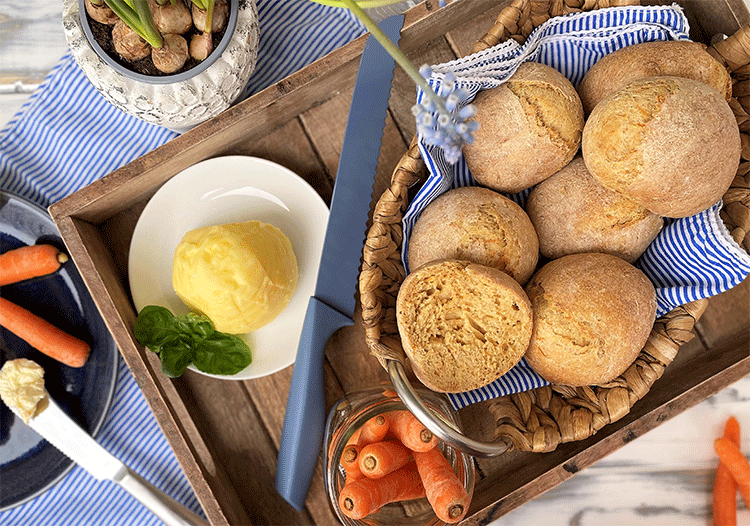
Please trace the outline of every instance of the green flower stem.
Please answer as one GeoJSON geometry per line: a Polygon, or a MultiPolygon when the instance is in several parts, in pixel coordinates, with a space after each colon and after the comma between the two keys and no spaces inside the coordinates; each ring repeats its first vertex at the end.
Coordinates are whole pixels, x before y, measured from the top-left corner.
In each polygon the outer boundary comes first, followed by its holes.
{"type": "Polygon", "coordinates": [[[154,48],[161,48],[163,44],[163,40],[161,35],[156,27],[152,16],[148,6],[147,0],[105,0],[106,3],[120,19],[154,48]]]}
{"type": "Polygon", "coordinates": [[[342,0],[342,3],[357,16],[367,29],[393,58],[397,63],[422,90],[425,95],[428,96],[440,111],[440,113],[448,113],[442,100],[420,74],[418,70],[398,47],[384,34],[373,20],[358,6],[354,0],[342,0]]]}

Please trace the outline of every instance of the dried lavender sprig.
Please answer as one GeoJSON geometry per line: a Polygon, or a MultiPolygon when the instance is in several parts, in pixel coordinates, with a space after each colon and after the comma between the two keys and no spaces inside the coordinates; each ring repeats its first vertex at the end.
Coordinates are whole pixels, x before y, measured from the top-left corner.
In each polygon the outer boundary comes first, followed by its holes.
{"type": "Polygon", "coordinates": [[[342,0],[343,4],[355,14],[369,31],[422,91],[426,97],[421,104],[415,105],[412,109],[418,124],[418,129],[427,144],[441,147],[444,151],[446,160],[453,165],[459,159],[463,144],[470,144],[473,140],[473,133],[479,127],[477,122],[464,122],[473,115],[473,105],[467,105],[459,110],[459,104],[465,100],[468,94],[465,90],[455,90],[455,78],[450,74],[446,75],[447,85],[441,87],[440,94],[436,93],[426,80],[430,77],[429,68],[418,71],[415,67],[394,43],[384,34],[373,20],[352,0],[342,0]],[[429,73],[424,76],[424,70],[429,73]]]}

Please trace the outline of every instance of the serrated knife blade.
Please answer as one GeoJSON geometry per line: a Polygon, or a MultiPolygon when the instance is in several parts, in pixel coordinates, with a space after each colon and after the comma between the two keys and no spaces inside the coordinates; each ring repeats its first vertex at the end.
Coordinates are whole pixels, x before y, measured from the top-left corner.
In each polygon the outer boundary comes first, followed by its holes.
{"type": "MultiPolygon", "coordinates": [[[[354,88],[328,221],[315,293],[310,299],[301,335],[287,402],[276,473],[276,490],[296,509],[301,510],[306,499],[322,445],[326,416],[324,380],[324,351],[326,342],[337,329],[353,323],[356,285],[362,249],[395,65],[395,61],[371,35],[365,44],[354,88]]],[[[403,13],[389,17],[378,25],[393,42],[398,42],[403,24],[403,13]]]]}
{"type": "MultiPolygon", "coordinates": [[[[170,498],[129,468],[125,464],[110,453],[65,413],[48,394],[40,406],[41,410],[26,423],[42,437],[98,480],[112,480],[121,486],[149,509],[168,526],[209,526],[208,522],[193,512],[170,498]]],[[[17,414],[17,409],[11,408],[17,414]]]]}

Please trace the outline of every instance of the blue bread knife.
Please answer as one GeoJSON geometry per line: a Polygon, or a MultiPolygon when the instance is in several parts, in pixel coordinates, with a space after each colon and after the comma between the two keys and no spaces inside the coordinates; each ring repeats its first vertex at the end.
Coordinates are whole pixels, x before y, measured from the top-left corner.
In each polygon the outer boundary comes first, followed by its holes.
{"type": "MultiPolygon", "coordinates": [[[[334,332],[343,326],[352,325],[355,306],[355,292],[367,218],[370,205],[395,65],[395,61],[371,35],[365,45],[357,76],[344,137],[314,296],[309,300],[294,367],[287,403],[278,459],[275,488],[298,511],[303,508],[322,446],[326,414],[324,379],[324,365],[325,345],[334,332]]],[[[394,42],[398,42],[404,15],[394,15],[381,22],[379,28],[394,42]]]]}

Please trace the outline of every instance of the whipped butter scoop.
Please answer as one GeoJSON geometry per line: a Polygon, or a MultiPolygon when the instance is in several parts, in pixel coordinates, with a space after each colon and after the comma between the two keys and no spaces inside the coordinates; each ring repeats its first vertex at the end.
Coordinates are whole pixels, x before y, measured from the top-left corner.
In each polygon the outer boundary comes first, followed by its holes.
{"type": "Polygon", "coordinates": [[[26,423],[46,408],[49,402],[49,398],[44,386],[44,372],[43,368],[31,360],[21,358],[7,361],[0,370],[0,399],[26,423]]]}
{"type": "Polygon", "coordinates": [[[278,227],[254,220],[246,222],[217,225],[199,228],[186,233],[175,250],[172,272],[173,287],[177,295],[191,310],[204,314],[209,317],[218,331],[233,334],[241,334],[256,330],[272,321],[289,303],[296,287],[298,279],[298,267],[296,258],[289,239],[278,227]]]}

